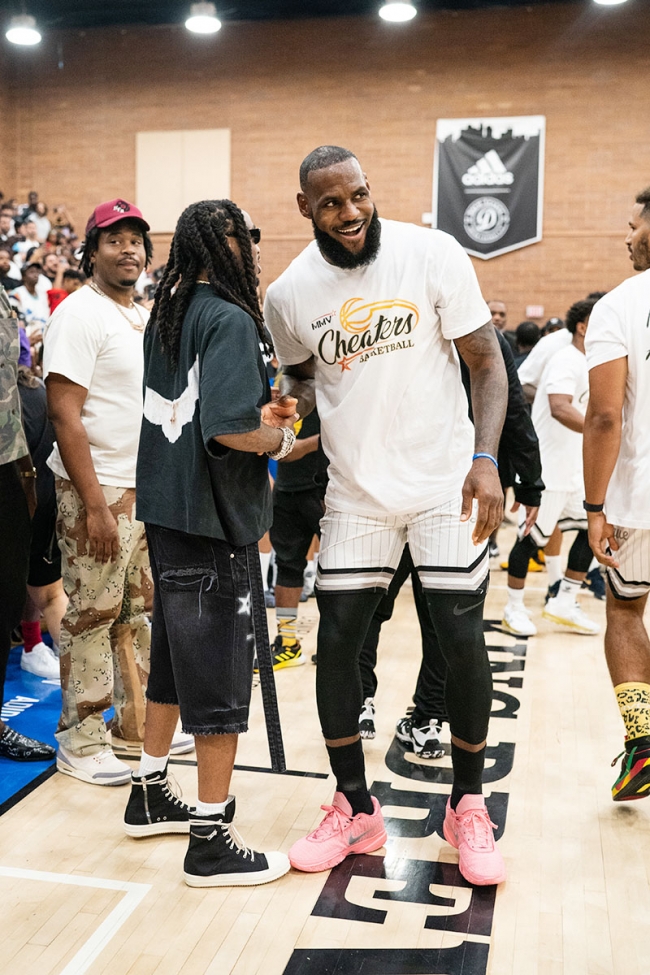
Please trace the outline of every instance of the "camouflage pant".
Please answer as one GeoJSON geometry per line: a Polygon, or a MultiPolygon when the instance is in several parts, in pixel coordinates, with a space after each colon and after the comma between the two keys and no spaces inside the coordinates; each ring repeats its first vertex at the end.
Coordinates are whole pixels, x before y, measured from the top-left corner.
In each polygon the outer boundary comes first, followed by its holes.
{"type": "Polygon", "coordinates": [[[70,481],[56,478],[58,515],[57,531],[62,557],[62,577],[69,604],[62,623],[61,640],[61,677],[63,702],[56,737],[63,746],[78,755],[94,754],[106,743],[106,727],[102,712],[113,705],[116,711],[111,734],[124,739],[142,740],[144,736],[145,691],[149,670],[150,628],[145,612],[151,609],[153,590],[144,526],[134,518],[135,490],[102,486],[104,496],[118,524],[120,547],[117,561],[102,564],[89,557],[85,506],[70,481]]]}

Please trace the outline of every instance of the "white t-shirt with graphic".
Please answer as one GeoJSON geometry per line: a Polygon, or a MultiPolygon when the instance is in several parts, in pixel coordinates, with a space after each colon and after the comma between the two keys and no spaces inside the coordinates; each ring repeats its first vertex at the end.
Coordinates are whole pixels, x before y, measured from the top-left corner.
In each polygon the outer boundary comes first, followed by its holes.
{"type": "MultiPolygon", "coordinates": [[[[44,337],[44,379],[51,373],[59,374],[89,390],[80,415],[87,434],[94,468],[100,484],[126,488],[135,486],[136,459],[143,412],[143,333],[133,328],[110,299],[100,296],[87,285],[72,294],[56,308],[47,325],[44,337]]],[[[48,462],[54,473],[62,477],[68,477],[56,443],[48,462]]],[[[136,309],[123,309],[131,321],[148,321],[148,312],[140,306],[136,309]]]]}
{"type": "Polygon", "coordinates": [[[618,458],[606,495],[605,510],[608,521],[622,527],[650,529],[650,381],[650,269],[628,279],[597,302],[592,312],[585,341],[588,369],[627,356],[628,374],[623,412],[623,424],[621,444],[618,458]]]}
{"type": "Polygon", "coordinates": [[[490,321],[490,312],[482,297],[471,261],[454,238],[442,232],[382,219],[381,246],[376,260],[368,266],[348,271],[327,263],[313,241],[267,291],[265,314],[281,364],[290,366],[315,357],[317,402],[321,423],[323,447],[330,461],[327,505],[337,510],[367,514],[404,514],[425,510],[458,495],[472,461],[474,433],[453,340],[473,332],[490,321]]]}
{"type": "Polygon", "coordinates": [[[588,379],[588,369],[585,355],[572,344],[555,353],[547,364],[538,387],[532,410],[532,419],[539,441],[543,479],[547,490],[573,492],[582,490],[583,480],[582,447],[583,434],[570,430],[551,415],[549,394],[563,394],[572,396],[571,405],[584,416],[587,408],[589,390],[588,379]]]}

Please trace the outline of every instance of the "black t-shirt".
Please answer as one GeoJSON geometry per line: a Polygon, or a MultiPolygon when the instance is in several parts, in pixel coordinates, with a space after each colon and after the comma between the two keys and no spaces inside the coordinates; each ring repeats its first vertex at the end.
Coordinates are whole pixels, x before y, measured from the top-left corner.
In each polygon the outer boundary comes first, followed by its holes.
{"type": "Polygon", "coordinates": [[[266,456],[222,447],[213,437],[251,432],[259,428],[261,406],[270,400],[270,390],[254,321],[244,310],[219,298],[208,285],[196,285],[183,322],[178,366],[174,370],[161,349],[156,327],[148,328],[145,336],[144,415],[138,453],[136,481],[136,515],[139,520],[192,534],[222,539],[240,547],[258,541],[272,523],[272,510],[266,456]]]}
{"type": "MultiPolygon", "coordinates": [[[[291,492],[304,491],[318,487],[325,491],[327,479],[328,460],[324,452],[319,438],[318,450],[309,453],[299,460],[293,461],[282,461],[278,463],[275,485],[277,490],[291,492]]],[[[307,438],[320,433],[320,421],[315,408],[302,422],[297,436],[298,440],[307,438]]]]}

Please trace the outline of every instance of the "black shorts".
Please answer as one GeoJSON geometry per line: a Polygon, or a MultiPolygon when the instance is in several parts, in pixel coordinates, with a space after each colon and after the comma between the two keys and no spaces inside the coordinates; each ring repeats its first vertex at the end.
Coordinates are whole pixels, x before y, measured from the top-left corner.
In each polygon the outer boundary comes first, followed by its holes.
{"type": "Polygon", "coordinates": [[[50,585],[61,579],[61,556],[56,537],[56,499],[53,491],[48,503],[39,503],[32,521],[32,532],[28,581],[28,585],[35,587],[41,587],[50,585]]]}
{"type": "MultiPolygon", "coordinates": [[[[196,735],[235,734],[247,731],[252,684],[255,641],[252,612],[252,585],[248,568],[248,548],[233,546],[222,540],[193,535],[148,524],[146,528],[154,587],[150,671],[146,698],[157,704],[179,704],[183,731],[196,735]]],[[[261,587],[256,599],[263,605],[261,587]]]]}
{"type": "Polygon", "coordinates": [[[273,496],[273,523],[270,533],[271,543],[276,553],[277,575],[277,585],[289,588],[303,588],[303,575],[307,562],[307,555],[314,535],[320,537],[320,521],[325,512],[323,488],[317,487],[310,490],[291,492],[274,489],[273,496]]]}

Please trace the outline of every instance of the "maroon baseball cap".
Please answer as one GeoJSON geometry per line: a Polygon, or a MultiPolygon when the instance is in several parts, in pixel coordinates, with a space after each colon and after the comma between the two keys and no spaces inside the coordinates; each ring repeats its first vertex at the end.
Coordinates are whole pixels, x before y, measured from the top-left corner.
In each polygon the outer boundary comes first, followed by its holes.
{"type": "Polygon", "coordinates": [[[140,210],[134,205],[122,199],[117,199],[100,204],[96,207],[89,219],[85,229],[86,236],[95,228],[105,228],[117,222],[127,218],[137,220],[142,224],[145,231],[149,231],[150,227],[144,218],[140,210]]]}

